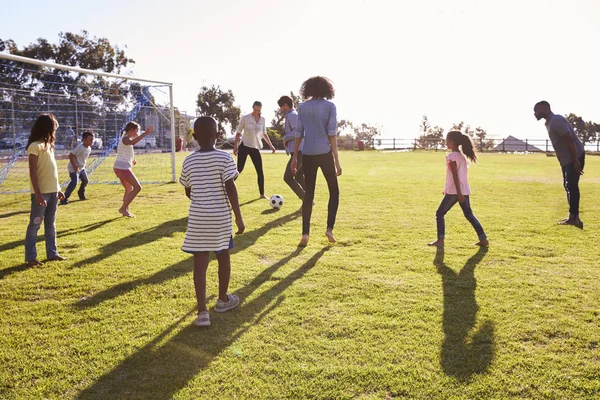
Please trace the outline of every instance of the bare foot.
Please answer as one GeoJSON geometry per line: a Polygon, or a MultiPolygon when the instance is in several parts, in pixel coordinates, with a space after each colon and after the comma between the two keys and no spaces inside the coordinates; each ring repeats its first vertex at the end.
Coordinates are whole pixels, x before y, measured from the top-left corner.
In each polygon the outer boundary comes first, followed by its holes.
{"type": "Polygon", "coordinates": [[[128,210],[120,208],[119,210],[119,214],[120,213],[125,217],[133,218],[134,216],[134,214],[130,213],[128,210]]]}
{"type": "Polygon", "coordinates": [[[44,264],[36,260],[30,260],[32,261],[28,261],[27,264],[30,267],[41,266],[44,264]]]}
{"type": "Polygon", "coordinates": [[[325,235],[330,243],[335,243],[336,241],[336,240],[331,229],[327,229],[325,233],[325,235]]]}
{"type": "Polygon", "coordinates": [[[487,239],[483,239],[485,240],[482,240],[475,244],[477,246],[484,247],[488,247],[489,245],[489,241],[487,239]]]}
{"type": "Polygon", "coordinates": [[[63,261],[68,259],[59,255],[56,256],[48,259],[48,261],[63,261]]]}
{"type": "Polygon", "coordinates": [[[303,234],[300,242],[298,246],[300,247],[304,247],[307,246],[309,239],[309,235],[303,234]]]}
{"type": "Polygon", "coordinates": [[[428,246],[439,247],[443,247],[444,245],[444,241],[443,239],[439,239],[434,242],[428,243],[428,246]]]}
{"type": "Polygon", "coordinates": [[[263,194],[259,196],[259,199],[267,199],[269,198],[265,195],[263,194]]]}

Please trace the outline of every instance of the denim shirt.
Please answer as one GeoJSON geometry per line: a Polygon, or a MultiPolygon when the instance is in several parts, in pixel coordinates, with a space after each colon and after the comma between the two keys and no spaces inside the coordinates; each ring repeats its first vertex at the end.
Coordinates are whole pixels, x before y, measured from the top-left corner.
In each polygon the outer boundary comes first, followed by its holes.
{"type": "Polygon", "coordinates": [[[298,123],[293,133],[296,138],[300,137],[304,137],[303,155],[316,155],[325,154],[331,151],[331,147],[329,143],[329,136],[336,136],[337,124],[337,113],[335,105],[330,101],[323,99],[312,99],[300,104],[298,111],[298,123]]]}
{"type": "MultiPolygon", "coordinates": [[[[295,136],[292,134],[297,125],[298,117],[298,113],[292,108],[286,115],[284,128],[285,132],[284,139],[287,142],[285,148],[287,154],[293,154],[295,147],[295,136]]],[[[304,140],[302,140],[299,148],[299,152],[303,151],[304,140]]]]}

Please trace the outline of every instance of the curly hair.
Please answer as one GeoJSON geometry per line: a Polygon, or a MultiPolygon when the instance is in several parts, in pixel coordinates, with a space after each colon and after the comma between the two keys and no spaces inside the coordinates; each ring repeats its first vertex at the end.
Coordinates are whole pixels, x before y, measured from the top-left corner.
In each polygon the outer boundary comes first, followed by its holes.
{"type": "Polygon", "coordinates": [[[46,147],[49,146],[54,150],[54,144],[56,136],[56,131],[58,127],[58,122],[56,118],[53,114],[41,114],[36,120],[31,129],[30,135],[28,139],[27,148],[34,142],[39,141],[44,143],[46,147]]]}
{"type": "Polygon", "coordinates": [[[321,76],[314,76],[305,81],[302,85],[300,89],[300,93],[301,97],[305,100],[312,98],[330,99],[334,98],[335,94],[335,90],[332,83],[328,78],[321,76]]]}

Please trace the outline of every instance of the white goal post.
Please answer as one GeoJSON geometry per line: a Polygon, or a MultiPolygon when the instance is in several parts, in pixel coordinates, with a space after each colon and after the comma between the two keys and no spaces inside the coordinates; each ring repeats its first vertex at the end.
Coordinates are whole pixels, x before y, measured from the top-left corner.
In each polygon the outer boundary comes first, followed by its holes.
{"type": "MultiPolygon", "coordinates": [[[[168,179],[164,174],[160,181],[176,182],[176,123],[173,99],[173,83],[169,82],[91,70],[48,62],[0,52],[0,154],[3,158],[0,174],[0,186],[11,168],[24,153],[21,142],[19,147],[10,148],[19,134],[24,135],[28,128],[24,121],[35,120],[35,115],[60,109],[76,126],[79,122],[80,128],[76,135],[87,129],[92,129],[89,121],[102,125],[102,119],[110,115],[110,128],[104,120],[103,136],[115,144],[116,129],[130,116],[152,115],[150,122],[159,121],[162,128],[163,136],[156,138],[156,142],[147,145],[146,152],[150,158],[150,148],[154,148],[154,152],[171,153],[170,162],[171,175],[168,179]],[[128,88],[134,88],[140,93],[144,93],[147,103],[144,110],[132,101],[133,91],[128,91],[127,104],[124,99],[110,103],[107,99],[120,96],[114,94],[125,81],[128,88]],[[54,70],[68,71],[74,74],[66,74],[68,83],[62,82],[54,70]],[[19,76],[28,74],[33,77],[21,84],[19,76]],[[82,108],[94,111],[87,111],[92,117],[85,116],[82,108]],[[23,132],[17,133],[18,120],[20,124],[19,129],[23,132]],[[137,109],[138,115],[132,111],[132,107],[137,109]],[[31,82],[37,79],[38,85],[31,82]],[[83,124],[84,117],[88,125],[83,124]],[[109,85],[112,92],[108,93],[109,85]],[[168,93],[163,90],[168,87],[168,93]],[[106,93],[99,92],[106,89],[106,93]]],[[[111,149],[107,148],[104,155],[96,151],[99,164],[108,156],[111,149]]],[[[156,159],[160,158],[168,163],[167,154],[156,154],[156,159]]],[[[7,193],[6,188],[0,187],[0,193],[7,193]]],[[[153,177],[149,181],[157,182],[157,178],[153,177]]],[[[156,164],[154,159],[147,164],[156,164]]]]}

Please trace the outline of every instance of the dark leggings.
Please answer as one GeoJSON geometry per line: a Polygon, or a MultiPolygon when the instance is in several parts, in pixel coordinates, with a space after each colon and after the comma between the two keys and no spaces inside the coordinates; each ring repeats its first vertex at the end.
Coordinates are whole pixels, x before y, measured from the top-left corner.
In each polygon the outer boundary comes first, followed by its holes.
{"type": "Polygon", "coordinates": [[[264,177],[262,165],[262,160],[260,152],[258,149],[247,147],[242,143],[238,146],[238,157],[237,164],[239,174],[243,171],[248,155],[249,155],[253,163],[256,170],[258,182],[259,192],[261,196],[264,195],[264,177]]]}
{"type": "Polygon", "coordinates": [[[337,211],[339,203],[339,189],[332,151],[328,153],[320,155],[307,155],[303,154],[303,166],[305,182],[305,195],[303,201],[302,213],[303,221],[303,235],[308,235],[310,232],[310,223],[313,205],[312,205],[314,197],[315,191],[317,172],[318,168],[320,167],[328,185],[329,195],[327,229],[333,229],[335,223],[337,211]]]}
{"type": "MultiPolygon", "coordinates": [[[[562,167],[563,175],[563,184],[567,194],[567,201],[568,199],[570,217],[579,217],[580,190],[578,184],[579,184],[580,176],[575,170],[573,162],[562,167]]],[[[578,158],[581,165],[581,169],[583,170],[585,163],[585,154],[578,158]]]]}

